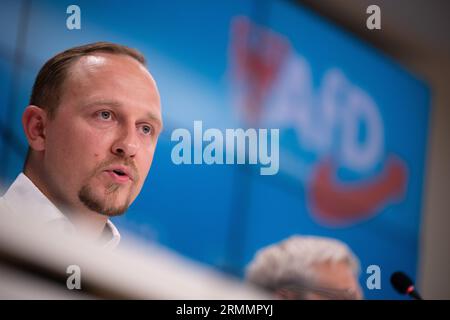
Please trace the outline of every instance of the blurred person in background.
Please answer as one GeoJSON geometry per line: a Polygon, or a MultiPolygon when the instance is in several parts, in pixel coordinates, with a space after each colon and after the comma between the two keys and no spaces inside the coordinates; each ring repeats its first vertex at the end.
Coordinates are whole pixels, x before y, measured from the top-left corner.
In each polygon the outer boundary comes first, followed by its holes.
{"type": "Polygon", "coordinates": [[[317,300],[328,299],[338,300],[363,299],[362,291],[358,282],[359,270],[359,261],[346,244],[338,240],[324,237],[304,236],[295,235],[287,239],[259,250],[248,266],[246,272],[246,280],[251,283],[271,292],[276,298],[283,299],[317,300]]]}
{"type": "Polygon", "coordinates": [[[123,214],[138,195],[150,169],[159,135],[162,129],[162,120],[159,93],[154,79],[147,69],[144,56],[136,50],[117,44],[105,42],[98,42],[69,49],[56,55],[46,62],[39,72],[32,89],[31,99],[22,116],[22,123],[29,147],[23,170],[0,200],[1,213],[31,216],[42,226],[49,226],[65,232],[75,233],[108,247],[114,247],[120,242],[120,234],[108,218],[123,214]]]}

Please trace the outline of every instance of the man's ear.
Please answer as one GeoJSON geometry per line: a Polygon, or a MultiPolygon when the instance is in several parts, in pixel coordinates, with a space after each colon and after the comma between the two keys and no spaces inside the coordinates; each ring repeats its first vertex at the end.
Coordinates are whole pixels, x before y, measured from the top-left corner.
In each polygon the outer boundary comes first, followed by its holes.
{"type": "Polygon", "coordinates": [[[45,148],[45,144],[46,134],[45,136],[47,121],[47,115],[46,111],[39,107],[32,105],[28,105],[23,113],[22,120],[23,128],[29,144],[31,148],[36,151],[43,151],[45,148]]]}

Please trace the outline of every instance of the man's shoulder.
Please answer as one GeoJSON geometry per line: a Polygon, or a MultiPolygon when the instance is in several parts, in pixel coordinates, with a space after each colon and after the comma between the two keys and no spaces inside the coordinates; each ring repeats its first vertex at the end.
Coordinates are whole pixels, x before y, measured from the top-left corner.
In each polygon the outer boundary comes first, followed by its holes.
{"type": "Polygon", "coordinates": [[[2,195],[0,198],[0,214],[11,214],[12,212],[11,208],[8,205],[6,200],[2,195]]]}
{"type": "Polygon", "coordinates": [[[0,210],[3,214],[5,212],[12,213],[16,212],[16,206],[26,205],[29,199],[24,199],[23,195],[23,191],[29,188],[28,183],[28,178],[21,172],[16,178],[2,194],[0,197],[0,210]]]}

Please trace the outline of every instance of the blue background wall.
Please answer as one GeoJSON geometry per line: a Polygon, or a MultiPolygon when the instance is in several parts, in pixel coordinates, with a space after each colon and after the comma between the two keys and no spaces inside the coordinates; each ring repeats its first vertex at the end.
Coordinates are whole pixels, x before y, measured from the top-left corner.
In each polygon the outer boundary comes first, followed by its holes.
{"type": "MultiPolygon", "coordinates": [[[[114,221],[120,228],[149,241],[157,241],[186,256],[239,276],[257,249],[295,233],[331,236],[345,241],[361,259],[362,273],[360,280],[367,298],[400,298],[389,286],[389,274],[402,269],[415,278],[418,255],[418,239],[421,222],[422,193],[429,107],[428,87],[391,60],[307,10],[288,1],[227,1],[222,3],[210,1],[76,1],[81,8],[82,30],[67,30],[66,25],[68,1],[2,1],[0,5],[0,114],[1,128],[0,151],[0,178],[4,185],[10,183],[21,170],[27,145],[20,124],[21,114],[28,101],[34,78],[44,62],[56,53],[73,46],[96,41],[112,41],[138,48],[146,55],[150,70],[157,81],[162,99],[165,126],[149,176],[141,194],[126,214],[114,221]],[[204,128],[235,128],[251,126],[243,116],[248,107],[241,99],[249,82],[235,78],[239,64],[233,50],[239,43],[231,28],[240,20],[255,30],[256,40],[246,39],[249,47],[271,50],[279,40],[287,46],[282,63],[259,108],[258,126],[280,128],[280,172],[272,176],[259,176],[259,167],[244,165],[174,165],[170,156],[175,143],[170,140],[171,130],[181,127],[192,130],[194,120],[202,120],[204,128]],[[380,203],[370,214],[362,212],[354,219],[338,218],[341,223],[333,223],[320,215],[311,195],[316,170],[325,159],[333,159],[338,185],[364,186],[378,180],[391,157],[399,159],[407,175],[403,193],[396,200],[380,203]],[[381,128],[371,132],[363,118],[356,118],[356,144],[363,147],[373,133],[381,138],[376,154],[363,165],[356,165],[361,158],[344,156],[346,126],[353,110],[350,101],[357,94],[364,96],[381,124],[381,128]],[[367,265],[380,265],[382,273],[382,290],[368,290],[365,285],[367,265]],[[330,75],[340,79],[337,91],[329,93],[327,85],[330,75]],[[307,131],[299,116],[305,113],[315,129],[307,131]],[[262,35],[273,37],[267,45],[257,38],[262,35]],[[299,73],[292,75],[289,63],[297,64],[299,73]]],[[[343,210],[353,209],[351,201],[343,210]]]]}

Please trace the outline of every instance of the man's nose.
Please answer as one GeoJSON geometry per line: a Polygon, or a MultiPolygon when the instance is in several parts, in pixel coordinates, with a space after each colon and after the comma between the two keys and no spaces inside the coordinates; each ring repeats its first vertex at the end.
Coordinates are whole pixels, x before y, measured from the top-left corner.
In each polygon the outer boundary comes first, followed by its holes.
{"type": "Polygon", "coordinates": [[[124,128],[115,142],[112,147],[112,152],[116,155],[127,158],[133,158],[136,154],[139,148],[139,142],[135,126],[128,128],[124,128]]]}

